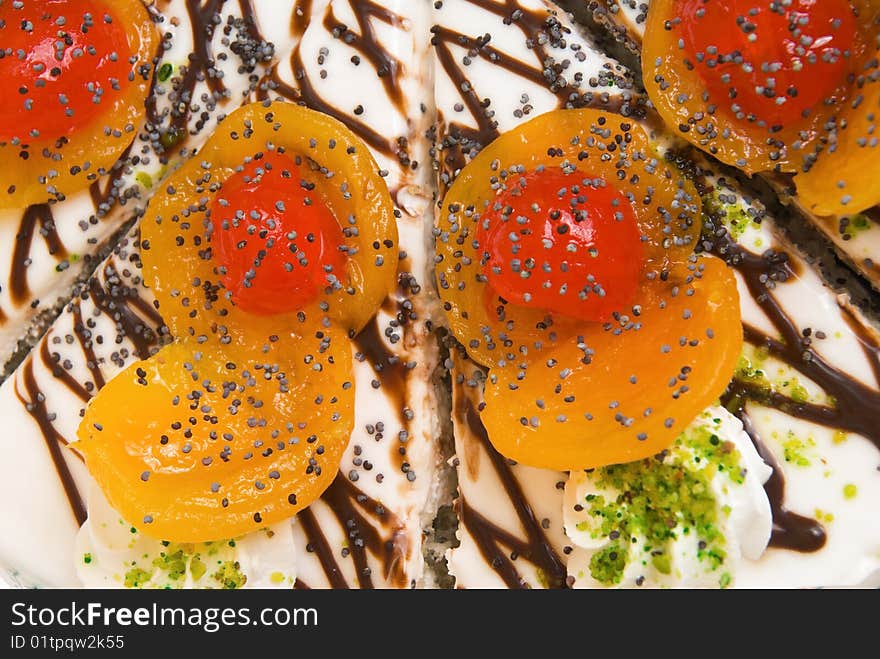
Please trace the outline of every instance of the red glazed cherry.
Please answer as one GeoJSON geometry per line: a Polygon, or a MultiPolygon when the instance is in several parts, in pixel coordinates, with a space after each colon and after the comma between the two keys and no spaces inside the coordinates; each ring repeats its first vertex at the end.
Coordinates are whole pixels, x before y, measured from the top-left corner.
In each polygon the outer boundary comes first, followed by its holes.
{"type": "Polygon", "coordinates": [[[483,271],[493,291],[512,304],[533,307],[588,321],[604,320],[616,311],[622,311],[634,298],[643,261],[640,233],[632,205],[619,191],[602,179],[595,180],[558,171],[543,170],[526,174],[512,187],[497,197],[492,208],[482,216],[477,237],[483,258],[483,271]]]}
{"type": "Polygon", "coordinates": [[[845,81],[851,65],[851,53],[857,30],[856,20],[850,3],[845,0],[794,0],[789,3],[767,0],[729,0],[725,2],[698,0],[678,0],[676,14],[681,22],[680,31],[687,60],[703,80],[711,102],[737,118],[765,123],[770,128],[795,125],[837,91],[845,81]]]}
{"type": "Polygon", "coordinates": [[[0,116],[0,141],[7,142],[17,137],[24,142],[31,140],[54,140],[67,136],[94,118],[120,98],[132,75],[131,50],[126,33],[126,26],[112,14],[110,5],[89,0],[25,0],[21,3],[11,1],[0,4],[0,116]]]}
{"type": "Polygon", "coordinates": [[[213,254],[224,284],[236,305],[249,312],[260,315],[271,315],[299,310],[318,297],[323,290],[345,280],[346,257],[340,248],[344,239],[341,227],[313,185],[302,179],[298,165],[286,155],[274,153],[265,158],[253,161],[228,179],[216,194],[210,208],[214,234],[211,238],[213,254]]]}

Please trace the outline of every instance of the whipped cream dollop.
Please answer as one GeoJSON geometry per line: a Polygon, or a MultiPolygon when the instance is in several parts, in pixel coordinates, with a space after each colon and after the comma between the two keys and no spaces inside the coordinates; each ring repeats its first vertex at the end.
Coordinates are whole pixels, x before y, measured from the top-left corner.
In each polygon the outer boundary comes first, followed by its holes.
{"type": "Polygon", "coordinates": [[[726,587],[733,585],[740,562],[759,560],[769,542],[772,528],[771,507],[763,486],[773,471],[759,456],[739,420],[722,407],[709,407],[680,435],[670,449],[650,460],[571,473],[565,489],[564,528],[574,547],[567,566],[575,588],[622,587],[726,587]]]}
{"type": "Polygon", "coordinates": [[[89,517],[76,536],[76,572],[83,585],[90,588],[155,588],[166,589],[199,588],[292,588],[296,578],[296,553],[291,521],[286,521],[249,534],[240,538],[203,543],[167,543],[145,536],[119,516],[112,508],[97,485],[93,484],[88,494],[89,517]]]}

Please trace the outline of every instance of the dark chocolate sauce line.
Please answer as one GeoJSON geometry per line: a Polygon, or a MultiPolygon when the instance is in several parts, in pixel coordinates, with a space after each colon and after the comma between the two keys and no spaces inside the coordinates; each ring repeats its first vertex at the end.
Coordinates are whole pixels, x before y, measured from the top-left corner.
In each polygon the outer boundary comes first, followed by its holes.
{"type": "Polygon", "coordinates": [[[382,561],[384,579],[399,587],[405,587],[407,583],[405,563],[409,549],[406,542],[403,526],[392,512],[379,502],[369,497],[349,481],[345,475],[339,473],[332,484],[321,497],[326,502],[347,534],[349,550],[353,559],[360,588],[374,588],[366,558],[368,551],[382,561]],[[378,522],[381,527],[390,531],[390,538],[384,538],[377,527],[370,522],[369,517],[378,522]]]}
{"type": "Polygon", "coordinates": [[[844,315],[845,320],[850,328],[859,339],[866,357],[871,367],[874,377],[880,387],[880,337],[876,333],[871,331],[866,327],[857,319],[854,311],[849,306],[840,306],[841,310],[844,315]]]}
{"type": "MultiPolygon", "coordinates": [[[[439,62],[459,92],[477,126],[476,130],[455,122],[449,121],[448,131],[457,141],[464,138],[466,143],[481,149],[499,136],[496,123],[486,113],[486,107],[453,54],[450,45],[455,44],[467,49],[470,55],[480,57],[509,71],[543,86],[548,84],[542,70],[511,57],[489,45],[489,40],[472,38],[436,24],[432,29],[432,44],[439,62]]],[[[520,12],[519,17],[515,22],[522,31],[527,42],[531,44],[538,60],[543,63],[551,61],[545,50],[538,42],[537,38],[550,14],[533,12],[523,9],[513,0],[497,3],[490,0],[469,0],[473,4],[510,22],[515,12],[520,12]]],[[[462,168],[466,161],[461,148],[455,148],[446,163],[455,171],[462,168]]],[[[557,96],[564,94],[564,89],[556,89],[557,96]]]]}
{"type": "MultiPolygon", "coordinates": [[[[11,262],[9,277],[9,286],[10,298],[15,305],[31,304],[31,293],[27,279],[27,272],[35,235],[38,225],[40,235],[45,243],[48,253],[60,261],[68,257],[68,252],[58,233],[51,206],[47,204],[36,204],[26,208],[20,221],[11,262]]],[[[116,190],[116,184],[123,174],[123,163],[127,162],[133,143],[133,141],[121,155],[107,177],[97,179],[88,187],[96,217],[101,218],[106,212],[104,207],[112,197],[116,190]],[[105,186],[102,190],[102,181],[105,186]]],[[[0,324],[6,319],[5,314],[0,313],[0,324]]]]}
{"type": "MultiPolygon", "coordinates": [[[[92,391],[80,383],[63,367],[61,354],[52,353],[48,334],[42,339],[39,353],[34,352],[21,368],[25,393],[21,392],[16,379],[16,394],[26,410],[37,423],[77,522],[80,526],[86,518],[85,505],[63,455],[62,445],[67,445],[66,438],[54,427],[54,417],[47,409],[45,396],[38,387],[34,371],[34,361],[38,355],[42,364],[56,379],[85,404],[106,382],[92,344],[92,334],[83,318],[80,300],[76,300],[69,307],[73,323],[73,334],[78,342],[94,385],[92,391]]],[[[128,338],[135,344],[135,352],[143,358],[149,356],[150,348],[156,344],[162,321],[152,306],[138,296],[135,288],[110,284],[117,276],[112,266],[106,265],[103,272],[109,291],[103,288],[97,277],[92,277],[83,296],[91,299],[97,309],[115,322],[120,336],[128,338]],[[141,314],[153,327],[148,327],[135,310],[141,314]]]]}
{"type": "MultiPolygon", "coordinates": [[[[89,185],[89,192],[95,212],[96,217],[100,218],[105,215],[107,209],[103,208],[118,192],[117,187],[117,183],[122,177],[124,173],[125,167],[129,162],[129,158],[135,143],[134,138],[119,157],[109,171],[106,176],[97,178],[89,185]]],[[[149,93],[152,94],[152,85],[149,93]]]]}
{"type": "Polygon", "coordinates": [[[249,37],[256,42],[261,42],[265,40],[256,17],[256,11],[252,0],[237,0],[246,26],[249,37]]]}
{"type": "Polygon", "coordinates": [[[315,89],[312,84],[306,71],[299,48],[296,48],[292,56],[291,66],[296,80],[296,87],[289,84],[282,79],[278,73],[277,66],[273,66],[269,76],[272,83],[270,91],[274,92],[289,100],[301,103],[312,109],[333,117],[342,122],[370,146],[380,152],[393,155],[395,150],[391,139],[378,133],[365,123],[352,117],[342,110],[325,101],[315,89]]]}
{"type": "MultiPolygon", "coordinates": [[[[396,139],[379,133],[365,123],[327,102],[313,86],[303,61],[300,47],[298,43],[291,54],[291,68],[294,78],[293,84],[284,81],[278,72],[277,65],[273,66],[267,77],[268,84],[260,85],[258,97],[262,100],[271,97],[273,93],[331,116],[342,122],[375,150],[393,157],[399,150],[396,139]]],[[[376,35],[369,23],[371,17],[375,16],[390,24],[402,24],[402,19],[388,10],[366,0],[349,0],[361,28],[359,35],[347,30],[345,34],[350,36],[345,42],[377,66],[377,71],[388,71],[380,77],[390,98],[405,113],[403,94],[399,84],[401,64],[390,56],[376,39],[376,35]]],[[[294,10],[291,21],[291,34],[293,39],[300,40],[309,24],[312,13],[312,4],[311,0],[301,3],[298,12],[294,10]]],[[[324,20],[324,25],[334,33],[332,29],[340,25],[329,13],[324,20]]]]}
{"type": "MultiPolygon", "coordinates": [[[[345,533],[348,542],[347,549],[352,559],[359,588],[366,589],[375,588],[368,563],[368,552],[381,560],[383,567],[383,578],[398,587],[405,587],[407,583],[405,563],[409,550],[402,525],[393,514],[377,501],[369,497],[350,482],[343,474],[339,473],[320,499],[326,503],[345,533]],[[391,536],[386,538],[370,519],[376,522],[380,528],[391,531],[391,536]]],[[[306,535],[309,551],[315,553],[332,588],[347,589],[351,587],[348,583],[321,528],[313,511],[307,507],[297,515],[306,535]]]]}
{"type": "Polygon", "coordinates": [[[403,415],[403,411],[406,406],[408,372],[402,359],[389,350],[383,338],[377,317],[374,317],[367,325],[353,340],[359,351],[372,368],[381,384],[382,391],[394,400],[394,407],[404,427],[408,426],[408,422],[403,415]]]}
{"type": "Polygon", "coordinates": [[[339,566],[334,557],[334,553],[329,544],[313,512],[309,507],[298,513],[298,521],[302,526],[307,538],[307,550],[316,554],[332,589],[348,589],[349,586],[339,566]]]}
{"type": "MultiPolygon", "coordinates": [[[[95,390],[101,389],[106,383],[97,358],[92,341],[91,333],[84,321],[80,302],[76,302],[73,306],[72,311],[74,322],[73,330],[85,358],[87,367],[91,375],[95,390]]],[[[44,344],[48,346],[47,340],[44,344]]]]}
{"type": "MultiPolygon", "coordinates": [[[[772,470],[771,476],[763,486],[771,506],[772,524],[770,545],[777,548],[807,553],[820,550],[825,544],[827,539],[825,531],[820,522],[788,510],[785,505],[785,481],[782,469],[772,452],[761,439],[743,405],[739,405],[735,412],[736,416],[742,421],[744,429],[752,441],[759,455],[772,470]]],[[[733,396],[739,394],[736,382],[725,398],[725,404],[729,404],[733,396]]]]}
{"type": "Polygon", "coordinates": [[[39,224],[40,233],[47,247],[49,254],[62,259],[68,256],[66,250],[60,239],[56,229],[52,212],[49,204],[37,204],[28,207],[23,213],[16,239],[9,277],[9,289],[11,300],[17,305],[29,302],[29,290],[27,282],[27,271],[35,233],[39,224]]]}
{"type": "Polygon", "coordinates": [[[349,3],[359,27],[359,33],[354,32],[337,19],[331,3],[328,7],[323,23],[324,27],[332,34],[357,50],[373,64],[391,101],[404,113],[406,105],[402,88],[397,83],[400,74],[401,62],[390,54],[379,42],[371,21],[375,18],[389,25],[397,27],[402,25],[402,19],[396,14],[370,0],[350,0],[349,3]]]}
{"type": "Polygon", "coordinates": [[[34,373],[33,360],[28,358],[22,367],[22,374],[21,378],[25,391],[19,390],[19,381],[15,380],[15,391],[19,400],[37,423],[43,436],[45,443],[75,519],[78,525],[82,525],[85,521],[87,516],[84,500],[77,487],[63,453],[62,445],[66,445],[66,441],[56,429],[46,408],[44,395],[40,392],[34,373]]]}
{"type": "MultiPolygon", "coordinates": [[[[152,348],[156,345],[156,335],[153,329],[147,326],[147,322],[134,311],[129,301],[138,298],[136,290],[121,284],[111,284],[112,280],[117,277],[111,266],[106,266],[103,274],[110,292],[103,287],[96,276],[88,282],[88,296],[96,307],[116,323],[118,333],[126,338],[134,344],[136,355],[141,359],[146,359],[150,357],[152,348]]],[[[154,310],[152,320],[157,317],[154,310]]]]}
{"type": "Polygon", "coordinates": [[[199,79],[203,80],[212,94],[221,94],[227,91],[221,77],[206,75],[207,69],[213,60],[212,40],[216,26],[213,19],[225,4],[227,0],[208,0],[204,4],[199,0],[186,0],[186,8],[191,20],[193,47],[178,93],[178,99],[187,105],[187,111],[172,114],[171,126],[179,134],[185,133],[190,114],[188,108],[199,79]]]}
{"type": "Polygon", "coordinates": [[[566,569],[562,560],[550,544],[507,460],[492,445],[478,412],[471,401],[462,396],[457,404],[455,412],[460,422],[468,428],[472,436],[480,442],[490,459],[493,467],[504,487],[506,493],[526,534],[526,540],[521,540],[488,520],[469,506],[463,496],[458,507],[461,522],[474,539],[487,563],[493,567],[509,588],[523,588],[528,587],[506,552],[500,548],[504,546],[541,569],[550,587],[561,588],[565,585],[566,569]]]}
{"type": "Polygon", "coordinates": [[[601,23],[611,30],[614,37],[626,45],[632,50],[640,52],[640,48],[642,41],[642,36],[630,28],[628,17],[623,19],[621,10],[613,7],[629,0],[589,0],[588,8],[596,21],[601,23]],[[619,18],[615,19],[616,14],[619,18]]]}
{"type": "MultiPolygon", "coordinates": [[[[805,337],[762,281],[761,274],[767,275],[766,257],[757,256],[740,249],[739,263],[734,266],[743,275],[751,295],[782,337],[781,341],[768,336],[748,325],[744,325],[744,336],[749,343],[766,348],[770,355],[784,362],[815,383],[835,401],[834,407],[798,402],[775,391],[760,401],[796,418],[862,435],[880,449],[880,391],[869,387],[828,363],[820,354],[804,343],[805,337]]],[[[857,336],[872,364],[875,358],[865,336],[857,336]]],[[[728,244],[727,253],[732,249],[728,244]]]]}
{"type": "MultiPolygon", "coordinates": [[[[228,0],[186,0],[186,8],[190,23],[193,42],[193,49],[188,58],[182,78],[174,84],[172,95],[174,102],[167,131],[175,140],[183,138],[187,133],[188,122],[191,116],[190,106],[193,102],[196,88],[200,82],[204,82],[212,96],[216,99],[223,98],[228,91],[221,76],[213,75],[209,70],[214,64],[213,38],[217,28],[224,26],[214,18],[218,16],[228,0]],[[182,110],[177,106],[183,106],[182,110]]],[[[255,41],[265,41],[257,22],[253,0],[237,0],[248,36],[255,41]]],[[[147,114],[149,122],[157,129],[164,121],[158,110],[155,95],[151,92],[147,102],[147,114]]],[[[153,85],[157,81],[154,76],[153,85]]]]}
{"type": "MultiPolygon", "coordinates": [[[[40,348],[40,358],[44,365],[51,370],[53,377],[59,380],[84,404],[88,402],[93,395],[69,373],[63,367],[60,363],[60,355],[51,353],[48,341],[42,341],[40,348]]],[[[93,363],[88,355],[86,355],[89,370],[94,378],[93,363]]],[[[94,353],[92,353],[92,360],[94,357],[94,353]]]]}
{"type": "MultiPolygon", "coordinates": [[[[771,337],[744,323],[744,338],[752,345],[765,347],[769,353],[821,387],[827,396],[835,401],[833,406],[799,402],[778,392],[774,392],[740,379],[735,379],[725,397],[747,429],[758,451],[774,471],[765,488],[772,507],[774,528],[770,546],[805,552],[817,551],[824,545],[825,535],[820,522],[792,513],[785,508],[785,482],[781,468],[757,432],[744,410],[744,400],[749,400],[806,421],[859,434],[880,448],[880,392],[869,387],[828,363],[810,344],[819,338],[805,335],[788,315],[772,292],[771,286],[782,285],[796,274],[788,254],[779,250],[771,250],[761,255],[754,254],[735,242],[715,218],[709,217],[709,229],[717,224],[718,230],[707,237],[712,253],[722,258],[742,275],[750,295],[765,314],[782,340],[771,337]]],[[[702,196],[712,192],[703,172],[698,171],[690,161],[676,154],[670,154],[670,159],[675,161],[693,178],[702,196]]],[[[880,373],[880,347],[875,339],[863,331],[856,333],[875,373],[880,373]]]]}

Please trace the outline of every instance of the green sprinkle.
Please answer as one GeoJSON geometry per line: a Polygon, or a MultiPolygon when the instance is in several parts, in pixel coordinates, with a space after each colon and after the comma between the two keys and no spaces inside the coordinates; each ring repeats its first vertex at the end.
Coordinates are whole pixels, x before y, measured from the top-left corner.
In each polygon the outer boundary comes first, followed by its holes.
{"type": "Polygon", "coordinates": [[[247,576],[240,570],[240,564],[236,561],[225,561],[217,571],[211,577],[220,584],[222,588],[230,590],[239,589],[245,585],[247,581],[247,576]]]}
{"type": "Polygon", "coordinates": [[[789,384],[789,388],[790,396],[795,403],[806,403],[809,399],[809,394],[805,387],[798,383],[794,382],[789,384]]]}
{"type": "Polygon", "coordinates": [[[719,584],[722,590],[728,588],[731,582],[731,577],[730,573],[725,572],[721,576],[719,580],[719,584]]]}
{"type": "Polygon", "coordinates": [[[734,239],[740,239],[748,228],[754,224],[752,216],[744,204],[732,204],[722,202],[715,193],[702,196],[704,214],[720,219],[734,239]]]}
{"type": "Polygon", "coordinates": [[[871,229],[871,221],[863,214],[859,214],[846,219],[843,231],[843,234],[853,236],[871,229]]]}
{"type": "Polygon", "coordinates": [[[126,572],[124,582],[125,588],[141,588],[151,580],[151,573],[138,567],[134,567],[126,572]]]}
{"type": "Polygon", "coordinates": [[[181,141],[183,137],[182,133],[172,128],[161,133],[159,140],[162,146],[167,149],[171,148],[181,141]]]}
{"type": "Polygon", "coordinates": [[[142,171],[137,173],[135,177],[139,184],[144,188],[148,190],[153,187],[153,180],[151,176],[146,172],[142,171]]]}
{"type": "Polygon", "coordinates": [[[198,582],[206,572],[207,568],[205,564],[200,560],[198,556],[195,556],[190,563],[190,573],[194,580],[198,582]]]}
{"type": "Polygon", "coordinates": [[[160,82],[164,82],[168,80],[171,76],[173,72],[173,66],[169,63],[165,63],[159,68],[158,78],[160,82]]]}
{"type": "Polygon", "coordinates": [[[93,559],[91,553],[85,553],[83,556],[83,563],[86,564],[91,564],[93,559]]]}
{"type": "Polygon", "coordinates": [[[800,467],[807,467],[811,465],[811,462],[805,454],[807,450],[815,446],[815,442],[810,437],[806,442],[795,436],[793,432],[788,431],[788,437],[782,444],[784,453],[783,454],[786,462],[800,467]]]}

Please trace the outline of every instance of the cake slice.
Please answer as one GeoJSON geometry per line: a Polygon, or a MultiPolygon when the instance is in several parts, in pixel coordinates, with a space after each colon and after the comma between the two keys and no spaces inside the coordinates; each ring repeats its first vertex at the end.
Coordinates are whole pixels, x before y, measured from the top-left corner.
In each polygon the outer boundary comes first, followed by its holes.
{"type": "Polygon", "coordinates": [[[94,393],[136,359],[154,353],[168,333],[141,278],[137,227],[121,242],[0,392],[4,416],[17,428],[0,445],[4,454],[10,494],[26,486],[31,496],[7,520],[2,560],[19,573],[21,582],[51,585],[179,586],[270,585],[309,587],[412,587],[423,579],[422,528],[433,518],[434,476],[438,455],[435,441],[441,417],[436,391],[437,349],[430,320],[433,297],[427,273],[431,224],[424,216],[431,197],[425,131],[430,119],[430,98],[417,93],[427,71],[427,12],[403,2],[377,6],[337,1],[276,4],[256,9],[266,40],[277,43],[271,71],[259,79],[253,97],[300,102],[333,115],[349,125],[371,147],[396,202],[401,241],[397,291],[352,345],[356,389],[355,430],[338,476],[322,498],[293,521],[224,545],[163,549],[132,529],[131,547],[108,529],[124,524],[100,497],[93,500],[91,480],[75,453],[63,445],[74,440],[82,411],[94,393]],[[358,87],[357,103],[333,95],[358,87]],[[169,563],[186,565],[186,570],[168,569],[169,563]],[[220,562],[215,570],[206,558],[220,562]]]}
{"type": "MultiPolygon", "coordinates": [[[[638,115],[642,111],[632,91],[632,79],[622,66],[599,52],[594,43],[578,32],[568,17],[549,2],[531,0],[517,3],[468,0],[446,0],[435,5],[432,34],[437,112],[436,154],[439,180],[438,214],[443,212],[443,195],[459,172],[479,151],[503,132],[542,113],[559,108],[600,107],[638,115]]],[[[449,552],[448,565],[458,587],[558,587],[565,584],[565,560],[561,510],[566,475],[512,464],[492,447],[477,413],[482,397],[483,370],[458,347],[452,347],[453,416],[459,495],[455,506],[459,516],[458,547],[449,552]]]]}
{"type": "MultiPolygon", "coordinates": [[[[878,436],[868,421],[880,397],[877,332],[847,298],[827,286],[804,255],[786,239],[767,210],[733,178],[714,170],[701,155],[660,134],[647,114],[656,153],[685,172],[703,198],[704,228],[701,249],[724,258],[737,271],[746,344],[739,366],[720,407],[710,408],[679,440],[683,453],[662,456],[677,471],[699,475],[700,469],[688,465],[700,441],[714,437],[736,457],[731,473],[744,474],[743,483],[716,484],[727,492],[749,492],[730,504],[737,522],[721,531],[729,557],[709,570],[698,554],[710,548],[665,539],[659,560],[614,549],[621,530],[591,526],[582,515],[610,513],[597,507],[600,490],[606,502],[637,500],[635,493],[655,507],[664,502],[638,475],[607,467],[583,476],[513,464],[493,448],[479,415],[485,370],[466,357],[468,346],[454,346],[453,390],[460,544],[447,557],[458,587],[559,587],[712,585],[718,587],[787,587],[867,584],[877,579],[877,537],[869,520],[876,514],[878,436]]],[[[550,42],[540,22],[518,21],[516,17],[532,17],[538,3],[445,2],[435,10],[435,23],[456,42],[470,46],[454,58],[456,87],[465,91],[482,114],[503,123],[504,131],[566,102],[548,102],[525,113],[502,113],[499,108],[514,107],[534,78],[533,69],[510,61],[531,62],[533,45],[550,42]],[[513,43],[502,57],[492,48],[513,43]]],[[[465,103],[438,92],[441,191],[487,140],[467,146],[456,160],[443,153],[463,143],[461,130],[449,118],[463,115],[465,103]]],[[[549,20],[565,32],[568,51],[584,53],[582,61],[595,61],[595,48],[562,13],[549,20]]],[[[635,543],[646,536],[634,507],[621,509],[635,543]]],[[[687,538],[680,525],[694,512],[674,507],[668,510],[676,536],[687,538]]],[[[726,458],[710,450],[704,462],[720,469],[726,458]]],[[[719,520],[726,516],[720,495],[713,502],[719,520]]],[[[568,62],[568,79],[577,79],[575,58],[568,62]]],[[[628,108],[638,107],[637,95],[627,92],[628,108]]],[[[616,64],[607,64],[623,80],[627,75],[616,64]]],[[[442,80],[438,68],[438,89],[449,89],[442,80]]],[[[542,98],[551,98],[549,81],[542,98]]]]}
{"type": "Polygon", "coordinates": [[[424,582],[423,531],[432,523],[440,488],[435,475],[440,458],[438,442],[443,422],[439,352],[432,326],[436,303],[433,280],[431,201],[434,193],[427,135],[432,119],[429,61],[429,7],[401,0],[380,3],[331,0],[315,0],[294,5],[289,22],[278,22],[270,37],[278,44],[278,62],[259,88],[258,97],[301,103],[339,119],[365,141],[378,162],[396,205],[401,249],[397,289],[366,329],[355,338],[356,426],[336,481],[320,500],[299,515],[294,527],[298,551],[297,569],[299,586],[314,588],[414,587],[424,582]]]}

